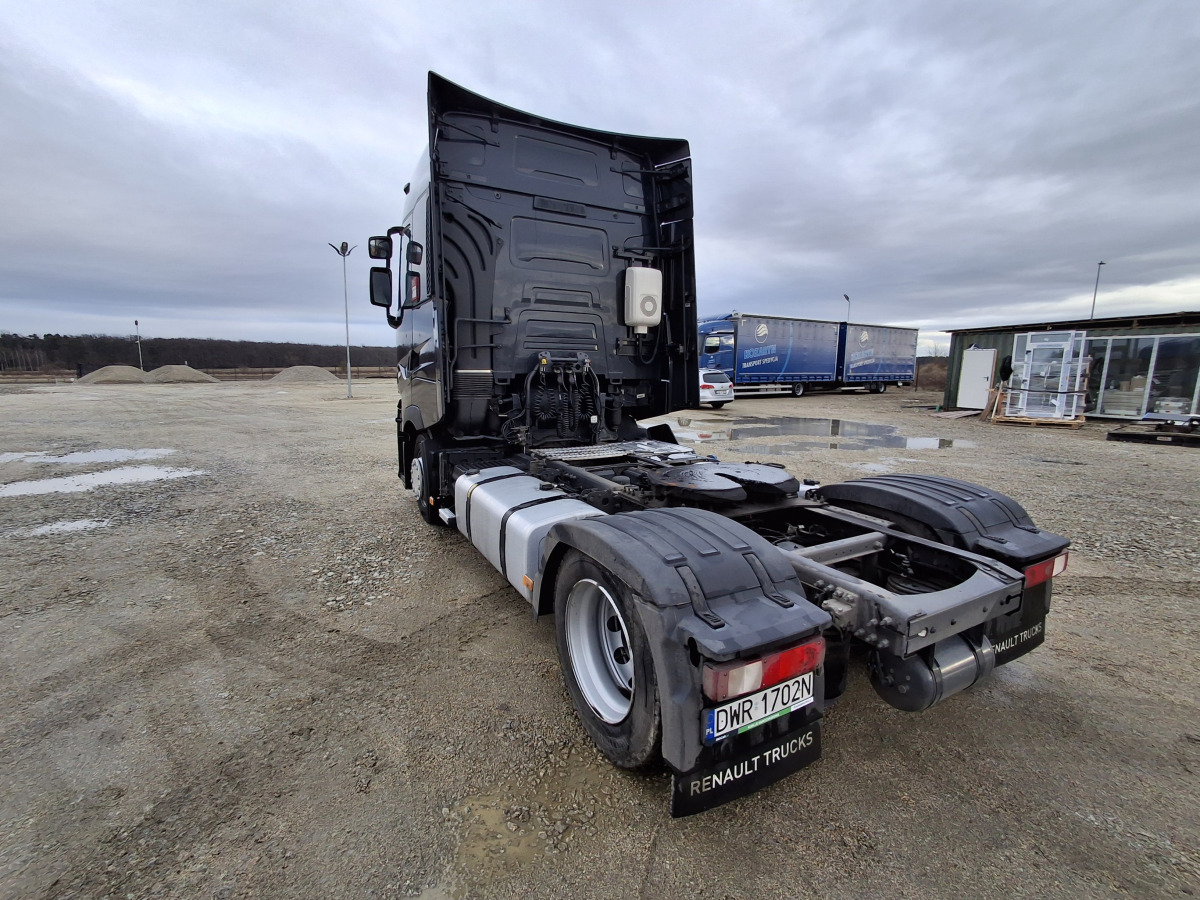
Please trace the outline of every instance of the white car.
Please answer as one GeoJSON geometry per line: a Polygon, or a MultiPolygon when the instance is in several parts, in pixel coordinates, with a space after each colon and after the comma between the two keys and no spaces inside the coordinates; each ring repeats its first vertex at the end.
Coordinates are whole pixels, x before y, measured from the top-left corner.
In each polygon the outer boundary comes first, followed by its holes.
{"type": "Polygon", "coordinates": [[[733,387],[727,375],[722,370],[703,370],[699,372],[700,382],[700,402],[711,404],[712,408],[719,409],[726,403],[734,399],[733,387]]]}

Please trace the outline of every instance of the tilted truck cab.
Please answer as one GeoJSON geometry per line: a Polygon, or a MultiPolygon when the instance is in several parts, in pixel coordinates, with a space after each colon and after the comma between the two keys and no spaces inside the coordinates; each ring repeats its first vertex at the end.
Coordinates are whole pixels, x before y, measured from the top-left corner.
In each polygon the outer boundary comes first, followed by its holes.
{"type": "Polygon", "coordinates": [[[690,159],[687,142],[607,133],[553,122],[491,102],[430,73],[428,152],[408,186],[402,220],[371,241],[371,298],[398,333],[398,471],[430,525],[455,527],[540,614],[553,614],[565,682],[583,728],[612,763],[629,769],[665,761],[673,773],[672,814],[697,813],[772,783],[820,757],[823,705],[844,687],[850,644],[868,647],[872,682],[883,699],[901,709],[922,710],[946,699],[1042,641],[1052,578],[1065,566],[1067,540],[1037,529],[1016,502],[983,488],[948,479],[896,476],[818,487],[769,464],[724,463],[678,444],[667,427],[642,428],[638,421],[698,403],[698,354],[690,159]]]}

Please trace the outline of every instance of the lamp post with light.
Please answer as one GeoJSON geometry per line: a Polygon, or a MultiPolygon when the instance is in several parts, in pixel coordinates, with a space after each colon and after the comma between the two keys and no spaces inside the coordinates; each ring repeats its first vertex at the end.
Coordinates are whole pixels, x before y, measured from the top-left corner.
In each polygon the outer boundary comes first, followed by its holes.
{"type": "Polygon", "coordinates": [[[847,294],[843,294],[844,297],[847,303],[847,322],[851,321],[850,320],[851,304],[851,299],[847,294]]]}
{"type": "Polygon", "coordinates": [[[339,247],[331,243],[328,245],[342,258],[343,268],[344,303],[345,313],[347,384],[347,399],[352,399],[352,381],[348,313],[348,295],[346,265],[346,258],[356,246],[349,246],[347,242],[342,242],[339,247]]]}
{"type": "Polygon", "coordinates": [[[1107,264],[1102,260],[1098,262],[1096,279],[1094,289],[1093,299],[1089,319],[1094,319],[1096,299],[1101,267],[1107,264]]]}
{"type": "Polygon", "coordinates": [[[141,342],[140,341],[140,328],[138,320],[135,319],[135,337],[138,349],[139,359],[139,370],[144,371],[141,342]]]}

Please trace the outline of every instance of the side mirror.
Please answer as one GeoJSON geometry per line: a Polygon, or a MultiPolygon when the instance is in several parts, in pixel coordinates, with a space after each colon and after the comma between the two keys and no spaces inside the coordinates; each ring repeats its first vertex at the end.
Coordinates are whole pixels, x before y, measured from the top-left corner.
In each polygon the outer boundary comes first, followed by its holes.
{"type": "Polygon", "coordinates": [[[421,302],[421,295],[420,274],[416,272],[409,272],[407,275],[407,294],[401,305],[403,309],[414,309],[420,306],[421,302]]]}
{"type": "Polygon", "coordinates": [[[390,260],[393,252],[393,244],[391,238],[386,236],[374,236],[369,238],[368,243],[368,250],[370,258],[375,259],[390,260]]]}
{"type": "Polygon", "coordinates": [[[410,241],[406,250],[406,258],[409,265],[420,265],[423,258],[423,249],[422,245],[414,241],[410,241]]]}
{"type": "Polygon", "coordinates": [[[392,303],[392,280],[391,271],[384,267],[372,267],[370,271],[370,303],[390,310],[392,303]]]}

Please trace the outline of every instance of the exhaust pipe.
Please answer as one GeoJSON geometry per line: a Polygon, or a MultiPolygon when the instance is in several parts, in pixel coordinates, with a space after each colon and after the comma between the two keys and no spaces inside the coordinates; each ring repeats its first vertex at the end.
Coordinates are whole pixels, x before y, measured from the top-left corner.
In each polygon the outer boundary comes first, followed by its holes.
{"type": "Polygon", "coordinates": [[[870,664],[871,681],[878,695],[893,707],[910,712],[923,711],[974,684],[995,668],[995,649],[986,636],[981,636],[977,644],[958,634],[937,643],[926,651],[902,659],[884,651],[873,654],[870,664]]]}

